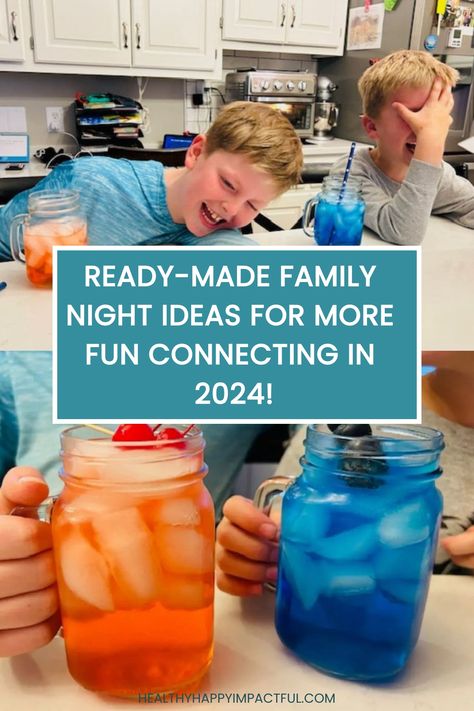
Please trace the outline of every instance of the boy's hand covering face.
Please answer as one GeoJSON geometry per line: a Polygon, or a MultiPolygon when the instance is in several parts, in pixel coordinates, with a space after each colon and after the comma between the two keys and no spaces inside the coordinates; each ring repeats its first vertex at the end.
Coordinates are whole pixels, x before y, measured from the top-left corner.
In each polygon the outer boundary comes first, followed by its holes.
{"type": "Polygon", "coordinates": [[[394,101],[392,105],[399,115],[408,125],[418,138],[421,132],[431,132],[433,136],[440,137],[444,141],[448,130],[452,122],[451,112],[454,104],[451,87],[443,83],[441,79],[437,78],[433,83],[432,87],[427,99],[423,105],[418,108],[414,107],[410,108],[400,102],[394,101]]]}

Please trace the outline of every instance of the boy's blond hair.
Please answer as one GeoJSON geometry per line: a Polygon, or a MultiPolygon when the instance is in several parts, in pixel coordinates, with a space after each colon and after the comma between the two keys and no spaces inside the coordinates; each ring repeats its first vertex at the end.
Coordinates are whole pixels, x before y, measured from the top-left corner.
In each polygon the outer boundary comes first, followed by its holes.
{"type": "Polygon", "coordinates": [[[459,78],[458,72],[451,67],[441,62],[426,52],[411,50],[401,50],[388,55],[371,66],[364,72],[358,82],[358,87],[362,100],[364,114],[371,118],[376,118],[391,94],[402,87],[418,88],[431,86],[436,78],[440,78],[447,85],[454,86],[459,78]]]}
{"type": "Polygon", "coordinates": [[[221,150],[245,156],[251,163],[261,169],[270,176],[281,193],[299,182],[303,161],[301,142],[287,118],[278,110],[262,103],[240,101],[225,105],[206,134],[206,154],[210,155],[213,151],[221,150]]]}

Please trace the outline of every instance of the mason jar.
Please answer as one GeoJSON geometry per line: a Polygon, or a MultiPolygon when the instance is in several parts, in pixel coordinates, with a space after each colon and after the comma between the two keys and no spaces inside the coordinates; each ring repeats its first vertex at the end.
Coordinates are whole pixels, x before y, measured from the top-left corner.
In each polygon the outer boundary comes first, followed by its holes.
{"type": "Polygon", "coordinates": [[[342,176],[331,175],[324,178],[320,193],[306,202],[303,212],[303,229],[308,236],[313,237],[316,243],[321,246],[355,246],[360,245],[363,233],[365,209],[365,203],[362,197],[361,181],[350,177],[345,184],[342,176]],[[314,207],[314,223],[311,228],[310,224],[314,207]]]}
{"type": "Polygon", "coordinates": [[[283,495],[276,607],[276,629],[283,643],[304,661],[331,675],[360,681],[392,678],[404,667],[418,639],[433,564],[442,509],[442,498],[435,481],[440,475],[439,457],[444,445],[442,433],[423,426],[373,426],[372,436],[350,437],[335,435],[322,426],[308,426],[301,475],[276,486],[269,480],[260,487],[259,497],[268,502],[269,492],[286,489],[283,495]]]}
{"type": "Polygon", "coordinates": [[[52,510],[52,529],[63,630],[69,671],[78,683],[90,690],[130,698],[142,692],[167,693],[195,688],[211,663],[213,651],[214,540],[214,512],[212,498],[202,482],[208,470],[203,460],[204,442],[201,431],[195,427],[182,439],[139,442],[115,442],[85,427],[74,427],[62,433],[63,489],[52,510]]]}
{"type": "Polygon", "coordinates": [[[52,285],[53,261],[53,246],[79,246],[87,244],[87,230],[86,221],[81,213],[79,192],[73,190],[60,190],[56,191],[34,191],[28,195],[28,213],[15,216],[12,221],[10,229],[10,245],[13,258],[26,264],[27,277],[32,284],[38,287],[48,287],[52,285]]]}

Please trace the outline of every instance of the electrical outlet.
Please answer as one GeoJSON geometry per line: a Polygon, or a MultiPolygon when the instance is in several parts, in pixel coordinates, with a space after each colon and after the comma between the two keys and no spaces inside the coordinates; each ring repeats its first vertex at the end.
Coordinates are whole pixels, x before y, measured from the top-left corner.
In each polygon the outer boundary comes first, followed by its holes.
{"type": "Polygon", "coordinates": [[[46,107],[46,115],[47,129],[49,133],[64,132],[64,111],[63,107],[46,107]]]}

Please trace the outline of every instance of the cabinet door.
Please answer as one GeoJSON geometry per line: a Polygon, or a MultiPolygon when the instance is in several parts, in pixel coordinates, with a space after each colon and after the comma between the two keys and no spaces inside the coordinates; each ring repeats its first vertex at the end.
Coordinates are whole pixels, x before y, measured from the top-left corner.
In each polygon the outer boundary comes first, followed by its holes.
{"type": "MultiPolygon", "coordinates": [[[[287,230],[292,229],[302,215],[303,208],[307,200],[311,198],[321,190],[321,184],[305,184],[290,189],[271,202],[267,207],[262,210],[262,214],[271,220],[283,230],[287,230]]],[[[254,234],[265,231],[263,227],[254,222],[252,225],[254,234]]]]}
{"type": "Polygon", "coordinates": [[[69,64],[87,65],[118,66],[127,67],[131,65],[130,0],[47,0],[30,0],[34,46],[35,61],[69,64]]]}
{"type": "Polygon", "coordinates": [[[347,6],[347,0],[327,0],[323,1],[307,0],[287,0],[288,15],[286,21],[287,27],[286,40],[287,44],[303,45],[316,48],[332,47],[337,48],[343,42],[345,29],[347,6]]]}
{"type": "Polygon", "coordinates": [[[0,60],[15,61],[23,61],[25,57],[24,46],[24,26],[22,20],[20,4],[20,0],[0,0],[0,60]]]}
{"type": "Polygon", "coordinates": [[[212,71],[216,62],[218,29],[218,0],[169,0],[167,3],[155,0],[132,0],[132,23],[133,27],[132,62],[135,67],[181,70],[212,71]]]}
{"type": "Polygon", "coordinates": [[[256,42],[280,43],[284,41],[285,35],[285,25],[287,21],[287,0],[237,0],[223,0],[223,23],[222,36],[223,40],[230,40],[256,42]]]}

